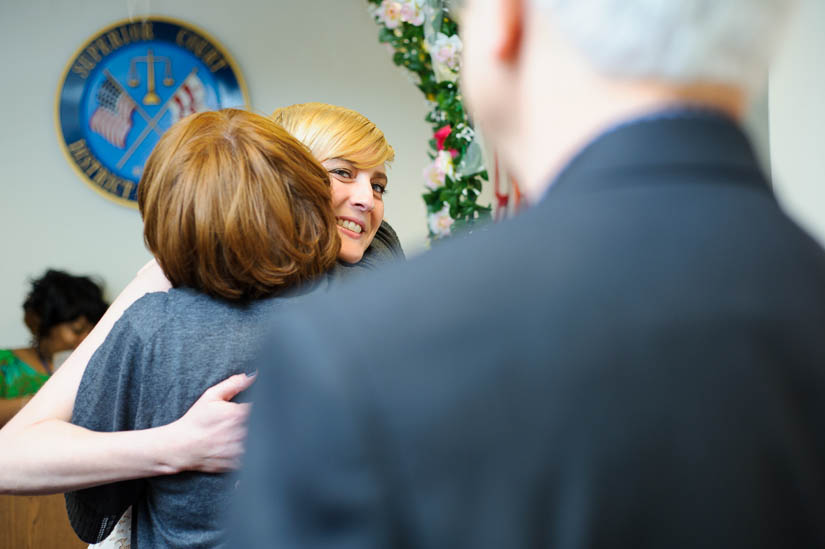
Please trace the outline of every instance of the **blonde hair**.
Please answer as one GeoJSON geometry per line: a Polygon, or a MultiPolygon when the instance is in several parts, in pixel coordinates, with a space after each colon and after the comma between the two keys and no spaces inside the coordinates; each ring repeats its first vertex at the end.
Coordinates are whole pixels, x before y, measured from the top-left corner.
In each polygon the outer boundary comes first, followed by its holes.
{"type": "Polygon", "coordinates": [[[309,148],[319,163],[336,157],[350,161],[357,169],[368,169],[391,162],[395,155],[393,148],[389,145],[380,129],[366,117],[355,111],[343,107],[321,103],[304,103],[278,109],[272,114],[272,119],[309,148]]]}
{"type": "Polygon", "coordinates": [[[187,286],[212,296],[233,300],[255,299],[271,295],[324,272],[334,264],[340,247],[340,239],[330,205],[331,197],[327,173],[301,143],[267,117],[235,109],[197,113],[183,119],[165,132],[149,157],[138,188],[138,203],[144,222],[144,240],[174,287],[187,286]]]}

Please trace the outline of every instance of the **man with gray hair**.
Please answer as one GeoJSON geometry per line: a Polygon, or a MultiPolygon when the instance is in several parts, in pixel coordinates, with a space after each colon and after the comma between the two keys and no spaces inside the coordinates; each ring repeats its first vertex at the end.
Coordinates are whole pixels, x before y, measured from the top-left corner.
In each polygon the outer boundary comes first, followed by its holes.
{"type": "Polygon", "coordinates": [[[294,548],[726,548],[825,548],[825,252],[781,211],[740,127],[741,114],[761,81],[790,2],[781,0],[468,0],[461,22],[465,42],[464,91],[474,117],[523,186],[532,206],[517,218],[351,284],[274,320],[273,343],[262,355],[245,475],[240,484],[235,546],[294,548]]]}

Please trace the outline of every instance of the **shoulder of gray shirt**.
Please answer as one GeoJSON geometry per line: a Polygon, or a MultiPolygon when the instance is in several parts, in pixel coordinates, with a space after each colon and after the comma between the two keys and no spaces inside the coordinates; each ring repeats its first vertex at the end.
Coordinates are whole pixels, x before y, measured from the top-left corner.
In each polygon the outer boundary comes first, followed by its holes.
{"type": "Polygon", "coordinates": [[[350,264],[339,261],[327,275],[322,286],[325,288],[360,272],[375,270],[387,263],[394,261],[404,261],[405,257],[401,244],[396,232],[385,220],[380,226],[371,244],[365,252],[361,262],[350,264]]]}
{"type": "MultiPolygon", "coordinates": [[[[287,292],[281,297],[298,298],[321,291],[328,290],[331,286],[360,272],[375,270],[386,263],[406,260],[399,238],[394,230],[386,221],[382,221],[373,241],[366,251],[361,261],[355,264],[337,262],[330,272],[307,286],[303,286],[287,292]]],[[[211,309],[215,306],[207,296],[193,290],[181,289],[172,293],[158,292],[148,294],[140,298],[128,309],[125,315],[143,340],[150,338],[176,315],[162,314],[174,300],[174,311],[177,316],[189,307],[197,308],[201,306],[211,309]]],[[[227,308],[245,307],[243,304],[227,304],[227,308]]],[[[245,305],[254,308],[254,304],[245,305]]]]}

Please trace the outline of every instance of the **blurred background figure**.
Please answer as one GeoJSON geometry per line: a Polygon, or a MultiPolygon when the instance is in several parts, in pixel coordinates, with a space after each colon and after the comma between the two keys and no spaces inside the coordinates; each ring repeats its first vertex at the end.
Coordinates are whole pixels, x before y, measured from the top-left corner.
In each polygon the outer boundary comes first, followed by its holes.
{"type": "Polygon", "coordinates": [[[50,269],[41,277],[32,281],[32,285],[23,305],[25,323],[32,335],[30,347],[13,349],[0,349],[0,425],[5,424],[44,383],[59,365],[66,352],[70,352],[84,339],[106,310],[107,306],[101,287],[88,277],[71,275],[65,272],[50,269]]]}
{"type": "Polygon", "coordinates": [[[771,55],[793,2],[778,0],[465,0],[461,20],[463,40],[462,92],[473,118],[523,188],[531,207],[513,219],[339,287],[336,294],[310,299],[274,319],[271,341],[261,356],[244,469],[238,490],[233,548],[522,548],[825,548],[825,252],[782,211],[741,127],[742,116],[766,76],[771,55]]]}

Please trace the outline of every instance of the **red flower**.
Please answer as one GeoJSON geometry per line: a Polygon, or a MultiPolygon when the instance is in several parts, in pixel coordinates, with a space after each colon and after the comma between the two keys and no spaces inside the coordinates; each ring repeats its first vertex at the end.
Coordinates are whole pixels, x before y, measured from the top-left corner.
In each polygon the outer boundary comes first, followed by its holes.
{"type": "Polygon", "coordinates": [[[451,134],[452,129],[450,125],[446,125],[435,132],[434,136],[436,143],[437,150],[440,151],[444,149],[444,143],[449,135],[451,134]]]}

